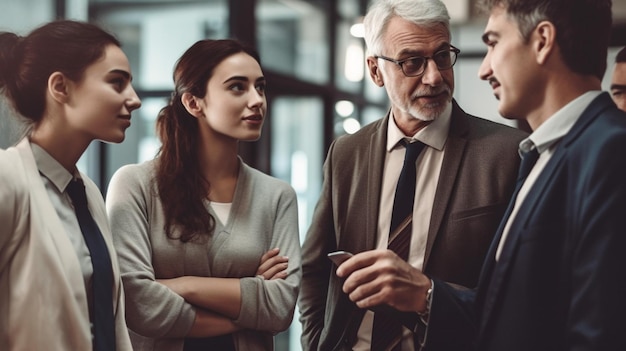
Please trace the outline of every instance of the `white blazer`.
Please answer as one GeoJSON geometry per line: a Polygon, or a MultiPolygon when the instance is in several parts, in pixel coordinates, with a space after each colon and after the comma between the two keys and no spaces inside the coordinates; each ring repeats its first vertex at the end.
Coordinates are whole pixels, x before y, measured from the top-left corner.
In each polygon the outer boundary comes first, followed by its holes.
{"type": "MultiPolygon", "coordinates": [[[[73,350],[77,351],[92,350],[90,325],[87,298],[79,260],[67,234],[50,200],[40,176],[28,139],[24,138],[14,147],[0,151],[0,350],[73,350]]],[[[111,254],[114,277],[114,309],[116,325],[117,351],[132,350],[124,317],[124,298],[119,273],[118,261],[111,240],[111,234],[102,197],[96,185],[86,175],[81,174],[85,184],[90,211],[101,231],[111,254]]]]}

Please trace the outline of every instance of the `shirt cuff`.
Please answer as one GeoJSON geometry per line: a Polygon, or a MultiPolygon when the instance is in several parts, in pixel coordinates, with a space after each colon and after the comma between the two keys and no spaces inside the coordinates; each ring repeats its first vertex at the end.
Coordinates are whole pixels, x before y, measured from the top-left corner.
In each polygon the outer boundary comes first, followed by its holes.
{"type": "Polygon", "coordinates": [[[418,317],[413,330],[414,334],[416,334],[419,345],[415,345],[417,351],[423,350],[426,344],[428,332],[428,327],[430,318],[430,314],[432,303],[432,297],[434,290],[434,282],[431,278],[431,288],[427,291],[426,302],[426,310],[422,313],[416,313],[417,317],[418,317]]]}

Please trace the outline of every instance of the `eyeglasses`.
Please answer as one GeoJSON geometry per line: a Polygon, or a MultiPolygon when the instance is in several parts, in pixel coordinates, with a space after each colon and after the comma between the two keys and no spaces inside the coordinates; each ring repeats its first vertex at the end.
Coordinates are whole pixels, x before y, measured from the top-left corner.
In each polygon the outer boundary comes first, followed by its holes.
{"type": "Polygon", "coordinates": [[[433,60],[439,70],[446,70],[452,68],[456,62],[457,56],[461,51],[453,46],[450,46],[450,48],[436,52],[431,56],[415,56],[400,60],[396,60],[385,56],[373,56],[377,59],[381,59],[392,62],[399,66],[406,77],[415,77],[424,74],[429,59],[433,60]]]}

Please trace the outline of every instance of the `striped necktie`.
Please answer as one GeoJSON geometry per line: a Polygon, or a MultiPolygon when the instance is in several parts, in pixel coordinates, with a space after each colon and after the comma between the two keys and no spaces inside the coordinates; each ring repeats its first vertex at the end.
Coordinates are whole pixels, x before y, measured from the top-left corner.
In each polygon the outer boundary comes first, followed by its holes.
{"type": "MultiPolygon", "coordinates": [[[[408,260],[412,229],[412,217],[416,183],[416,160],[423,149],[425,145],[418,141],[411,143],[405,139],[404,144],[406,148],[406,152],[402,170],[397,185],[395,195],[390,229],[388,249],[393,251],[404,260],[408,260]]],[[[371,351],[399,350],[402,333],[402,325],[394,316],[381,312],[377,312],[374,316],[373,328],[371,346],[371,351]]]]}

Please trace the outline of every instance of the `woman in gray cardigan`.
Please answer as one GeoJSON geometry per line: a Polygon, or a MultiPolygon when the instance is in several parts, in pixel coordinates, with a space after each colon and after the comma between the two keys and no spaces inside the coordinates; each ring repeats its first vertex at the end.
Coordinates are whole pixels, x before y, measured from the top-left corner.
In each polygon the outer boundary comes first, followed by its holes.
{"type": "Polygon", "coordinates": [[[265,82],[257,53],[234,40],[202,40],[190,47],[178,61],[174,73],[175,91],[170,102],[158,115],[157,128],[162,144],[158,157],[146,163],[121,167],[112,178],[106,200],[115,246],[118,251],[127,304],[127,321],[135,350],[273,350],[273,334],[288,328],[292,320],[301,277],[296,194],[288,184],[249,167],[238,156],[238,142],[258,140],[266,113],[265,82]]]}

